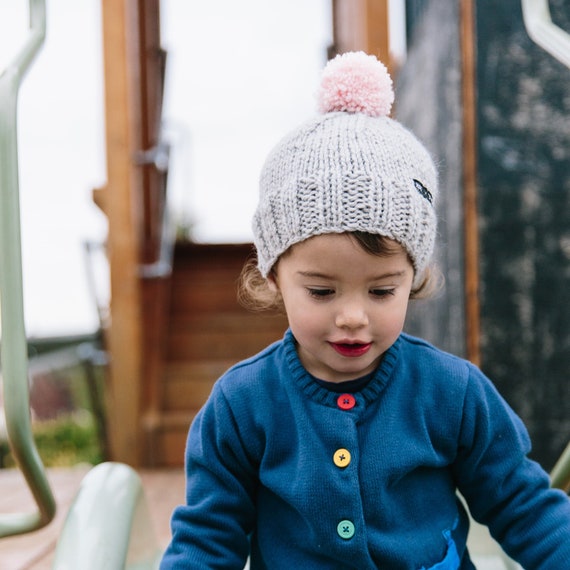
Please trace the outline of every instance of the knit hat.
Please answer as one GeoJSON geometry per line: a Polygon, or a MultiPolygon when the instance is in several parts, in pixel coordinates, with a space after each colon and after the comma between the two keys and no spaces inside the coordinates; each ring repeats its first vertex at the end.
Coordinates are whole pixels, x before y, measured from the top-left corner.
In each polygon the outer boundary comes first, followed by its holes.
{"type": "Polygon", "coordinates": [[[436,232],[436,215],[434,207],[438,192],[436,170],[428,152],[415,136],[396,121],[388,117],[394,97],[391,79],[385,66],[374,57],[361,52],[352,52],[336,56],[324,69],[318,98],[320,115],[284,137],[270,153],[261,171],[259,202],[252,223],[260,273],[266,277],[280,256],[292,245],[317,235],[358,231],[381,235],[398,241],[408,253],[415,269],[415,281],[419,282],[432,256],[436,232]]]}

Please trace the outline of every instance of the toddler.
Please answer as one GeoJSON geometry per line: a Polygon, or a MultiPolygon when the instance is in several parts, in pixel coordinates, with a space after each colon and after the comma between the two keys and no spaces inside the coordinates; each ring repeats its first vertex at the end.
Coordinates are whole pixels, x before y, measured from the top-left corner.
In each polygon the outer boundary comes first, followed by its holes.
{"type": "Polygon", "coordinates": [[[161,569],[242,569],[250,556],[251,569],[462,570],[475,568],[466,547],[469,518],[456,493],[464,495],[473,517],[487,526],[509,555],[529,570],[564,570],[570,568],[570,502],[563,492],[550,489],[548,475],[526,456],[531,446],[525,427],[477,367],[402,332],[409,300],[433,288],[432,256],[436,233],[437,174],[428,152],[408,130],[388,117],[393,101],[392,83],[385,67],[373,57],[360,52],[338,56],[324,69],[319,96],[321,115],[286,136],[269,155],[261,174],[259,203],[252,222],[258,263],[244,272],[243,291],[251,303],[284,307],[290,325],[282,340],[230,369],[216,382],[209,399],[191,426],[186,450],[187,502],[175,510],[172,520],[172,540],[162,560],[161,569]]]}

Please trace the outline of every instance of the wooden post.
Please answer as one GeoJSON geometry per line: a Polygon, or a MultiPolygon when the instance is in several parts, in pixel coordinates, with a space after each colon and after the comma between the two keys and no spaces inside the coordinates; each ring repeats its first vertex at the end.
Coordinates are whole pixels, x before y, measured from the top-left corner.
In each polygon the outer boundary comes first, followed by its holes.
{"type": "Polygon", "coordinates": [[[389,46],[389,23],[388,0],[334,0],[333,9],[334,52],[338,53],[361,50],[369,54],[374,55],[391,69],[389,46]]]}
{"type": "Polygon", "coordinates": [[[132,0],[102,0],[102,9],[105,86],[107,167],[107,184],[101,201],[108,219],[109,231],[108,255],[110,264],[111,282],[110,326],[106,342],[111,357],[107,400],[111,458],[137,467],[140,463],[140,402],[142,361],[140,284],[139,280],[140,224],[136,190],[140,187],[140,170],[134,164],[133,159],[136,148],[138,122],[135,66],[128,63],[138,56],[133,35],[137,25],[137,3],[132,0]]]}
{"type": "Polygon", "coordinates": [[[475,29],[473,0],[461,0],[460,15],[462,74],[463,132],[464,212],[465,268],[466,343],[467,358],[478,366],[480,363],[480,315],[479,292],[479,243],[477,193],[477,140],[475,86],[475,29]]]}

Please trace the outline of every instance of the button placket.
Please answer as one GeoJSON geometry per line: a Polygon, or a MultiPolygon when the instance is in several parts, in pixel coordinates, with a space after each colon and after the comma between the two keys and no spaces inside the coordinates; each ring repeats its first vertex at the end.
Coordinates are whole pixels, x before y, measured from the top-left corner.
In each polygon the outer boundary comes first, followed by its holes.
{"type": "Polygon", "coordinates": [[[342,393],[336,396],[335,402],[337,410],[348,413],[342,415],[342,420],[339,416],[336,422],[339,430],[338,434],[342,433],[342,440],[330,443],[336,446],[331,448],[330,458],[336,469],[337,475],[345,491],[341,491],[343,498],[337,505],[345,511],[337,514],[352,516],[352,520],[345,517],[336,524],[336,536],[343,541],[350,541],[356,535],[356,527],[353,520],[361,520],[362,509],[361,498],[357,486],[358,477],[353,462],[357,457],[358,439],[356,429],[359,407],[359,401],[355,395],[348,393],[342,393]],[[340,443],[341,447],[337,447],[340,443]]]}

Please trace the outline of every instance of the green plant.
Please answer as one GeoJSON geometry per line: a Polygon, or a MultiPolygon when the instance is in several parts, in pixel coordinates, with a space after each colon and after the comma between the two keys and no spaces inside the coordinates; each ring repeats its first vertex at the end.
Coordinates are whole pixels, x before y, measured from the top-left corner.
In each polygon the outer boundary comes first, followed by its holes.
{"type": "MultiPolygon", "coordinates": [[[[65,416],[61,416],[56,419],[33,423],[34,438],[41,458],[46,467],[68,467],[81,463],[98,464],[103,460],[93,417],[89,412],[83,410],[65,416]]],[[[14,466],[14,460],[9,452],[4,459],[4,466],[9,467],[14,466]]]]}

